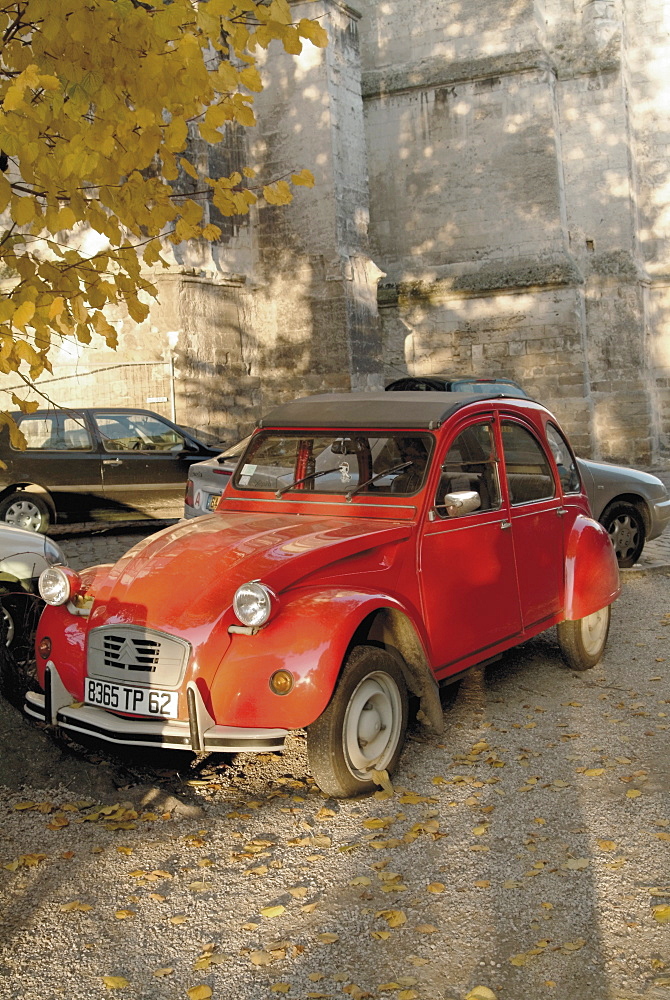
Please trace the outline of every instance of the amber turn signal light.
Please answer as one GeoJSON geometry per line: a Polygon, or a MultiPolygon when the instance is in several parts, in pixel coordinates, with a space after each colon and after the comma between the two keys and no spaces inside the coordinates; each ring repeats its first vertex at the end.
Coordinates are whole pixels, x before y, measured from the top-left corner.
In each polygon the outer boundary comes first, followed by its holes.
{"type": "Polygon", "coordinates": [[[273,692],[278,695],[286,695],[291,691],[294,683],[293,675],[288,670],[279,670],[272,675],[270,679],[270,687],[273,692]]]}
{"type": "Polygon", "coordinates": [[[46,659],[50,656],[52,648],[52,643],[50,638],[45,636],[40,641],[38,645],[38,651],[40,656],[44,659],[46,659]]]}

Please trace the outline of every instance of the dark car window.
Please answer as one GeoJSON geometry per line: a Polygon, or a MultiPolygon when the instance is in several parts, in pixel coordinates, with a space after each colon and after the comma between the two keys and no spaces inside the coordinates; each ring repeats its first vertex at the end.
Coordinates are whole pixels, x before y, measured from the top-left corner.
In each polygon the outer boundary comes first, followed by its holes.
{"type": "Polygon", "coordinates": [[[465,491],[476,491],[480,496],[480,505],[477,511],[486,511],[500,508],[501,498],[497,468],[497,457],[491,423],[487,421],[476,424],[467,428],[458,436],[450,447],[443,465],[435,502],[436,511],[440,517],[447,518],[452,512],[445,507],[444,498],[447,494],[465,491]]]}
{"type": "Polygon", "coordinates": [[[564,493],[576,493],[581,491],[581,482],[574,458],[564,437],[555,425],[548,423],[546,429],[548,441],[558,470],[562,488],[564,493]]]}
{"type": "Polygon", "coordinates": [[[517,505],[552,498],[555,494],[555,484],[550,464],[538,441],[530,432],[518,424],[508,421],[502,421],[503,444],[505,456],[507,480],[511,504],[517,505]]]}
{"type": "Polygon", "coordinates": [[[149,451],[176,452],[184,449],[184,438],[168,424],[153,416],[139,413],[117,414],[113,413],[103,414],[93,416],[102,437],[104,449],[109,452],[128,451],[149,451]]]}
{"type": "Polygon", "coordinates": [[[47,416],[26,417],[20,421],[20,429],[27,440],[27,450],[73,450],[84,451],[92,449],[90,436],[82,418],[77,418],[55,413],[47,416]]]}

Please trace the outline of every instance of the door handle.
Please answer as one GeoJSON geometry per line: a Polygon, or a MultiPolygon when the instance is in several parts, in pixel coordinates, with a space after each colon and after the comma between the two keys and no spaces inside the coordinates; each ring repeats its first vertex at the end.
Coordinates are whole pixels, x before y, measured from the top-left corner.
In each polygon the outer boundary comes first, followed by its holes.
{"type": "Polygon", "coordinates": [[[511,529],[512,525],[511,521],[507,520],[502,520],[504,521],[500,522],[500,526],[502,530],[511,529]]]}
{"type": "Polygon", "coordinates": [[[118,466],[123,464],[122,460],[117,458],[112,460],[103,460],[102,464],[110,466],[118,466]]]}
{"type": "Polygon", "coordinates": [[[556,512],[557,516],[562,516],[566,514],[567,513],[567,509],[563,507],[556,508],[556,512]]]}

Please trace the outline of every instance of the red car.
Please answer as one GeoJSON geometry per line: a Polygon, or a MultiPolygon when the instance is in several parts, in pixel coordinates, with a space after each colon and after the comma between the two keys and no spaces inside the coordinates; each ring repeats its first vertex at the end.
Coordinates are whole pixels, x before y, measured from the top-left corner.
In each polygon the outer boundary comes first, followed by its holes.
{"type": "Polygon", "coordinates": [[[375,789],[375,772],[394,771],[404,743],[410,694],[419,699],[418,720],[436,732],[444,720],[438,690],[474,665],[492,661],[506,650],[557,624],[560,648],[570,667],[582,671],[599,661],[607,639],[611,604],[619,594],[618,568],[608,534],[591,516],[573,453],[552,415],[532,400],[409,392],[321,395],[296,400],[269,412],[250,440],[215,513],[168,528],[140,542],[114,565],[95,566],[78,575],[64,567],[49,568],[41,576],[41,594],[47,602],[37,637],[38,674],[44,693],[27,693],[25,710],[33,717],[112,743],[224,752],[277,750],[290,730],[305,729],[310,766],[317,782],[327,794],[346,797],[375,789]]]}

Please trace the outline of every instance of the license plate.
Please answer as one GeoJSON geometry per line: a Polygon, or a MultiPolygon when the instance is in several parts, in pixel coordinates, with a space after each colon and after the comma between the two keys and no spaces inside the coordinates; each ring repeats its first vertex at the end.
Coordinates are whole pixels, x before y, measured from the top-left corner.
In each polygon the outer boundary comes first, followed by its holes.
{"type": "Polygon", "coordinates": [[[109,682],[87,678],[85,688],[85,703],[94,706],[135,715],[140,715],[161,718],[178,718],[178,692],[121,685],[109,682]]]}
{"type": "Polygon", "coordinates": [[[220,495],[210,495],[207,500],[206,509],[212,511],[216,510],[220,499],[220,495]]]}

